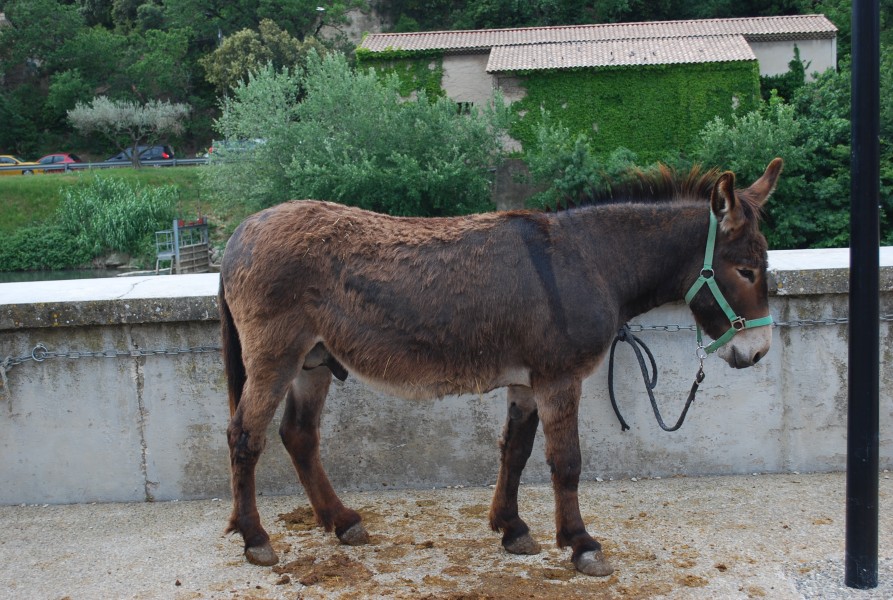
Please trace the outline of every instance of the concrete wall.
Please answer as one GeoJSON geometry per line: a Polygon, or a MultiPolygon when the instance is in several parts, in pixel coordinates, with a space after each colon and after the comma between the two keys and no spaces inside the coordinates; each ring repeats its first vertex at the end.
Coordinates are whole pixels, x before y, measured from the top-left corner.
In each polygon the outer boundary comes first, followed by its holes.
{"type": "MultiPolygon", "coordinates": [[[[0,284],[0,359],[26,357],[39,342],[55,353],[81,352],[81,357],[26,361],[6,367],[7,384],[0,391],[0,503],[51,503],[185,499],[228,496],[227,401],[219,351],[148,354],[152,351],[219,345],[216,305],[217,274],[0,284]],[[109,349],[126,355],[110,358],[82,355],[109,349]]],[[[580,421],[584,478],[840,470],[845,468],[847,335],[846,325],[778,326],[771,353],[754,368],[738,371],[712,356],[705,365],[706,379],[681,431],[665,434],[655,423],[632,351],[621,346],[615,374],[618,401],[632,431],[622,432],[608,403],[606,367],[585,381],[580,421]]],[[[333,384],[323,423],[323,459],[338,490],[490,484],[495,480],[498,456],[497,442],[504,417],[504,392],[410,402],[380,394],[351,379],[333,384]]],[[[847,315],[847,251],[770,252],[773,282],[772,313],[780,321],[833,319],[847,315]]],[[[659,365],[658,396],[667,421],[675,421],[696,370],[694,333],[646,331],[638,335],[650,345],[659,365]]],[[[266,494],[297,492],[300,488],[273,424],[258,472],[259,491],[266,494]]],[[[888,367],[893,360],[888,321],[881,323],[881,463],[888,468],[893,464],[891,377],[888,367]]],[[[638,324],[692,324],[685,306],[669,305],[639,317],[638,324]]],[[[881,313],[893,312],[893,248],[883,248],[881,313]]],[[[540,433],[523,479],[528,482],[548,481],[540,433]]]]}

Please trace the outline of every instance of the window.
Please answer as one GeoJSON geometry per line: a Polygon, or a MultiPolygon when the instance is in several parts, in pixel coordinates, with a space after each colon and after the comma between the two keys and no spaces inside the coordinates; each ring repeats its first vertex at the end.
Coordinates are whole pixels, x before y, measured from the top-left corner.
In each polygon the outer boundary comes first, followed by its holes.
{"type": "Polygon", "coordinates": [[[474,102],[457,102],[457,109],[459,114],[469,114],[472,110],[474,106],[474,102]]]}

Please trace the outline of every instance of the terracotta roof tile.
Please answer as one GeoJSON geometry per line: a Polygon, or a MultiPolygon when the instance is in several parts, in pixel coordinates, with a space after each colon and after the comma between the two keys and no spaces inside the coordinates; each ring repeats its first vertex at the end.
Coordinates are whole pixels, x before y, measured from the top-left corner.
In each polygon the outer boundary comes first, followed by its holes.
{"type": "Polygon", "coordinates": [[[740,35],[676,38],[671,40],[650,38],[640,39],[572,42],[497,46],[491,50],[486,72],[513,71],[545,69],[562,69],[578,67],[595,67],[716,62],[748,61],[757,59],[746,40],[740,35]]]}
{"type": "Polygon", "coordinates": [[[838,29],[823,15],[788,16],[608,24],[463,31],[438,31],[430,32],[369,34],[359,46],[369,51],[402,50],[484,51],[492,47],[571,42],[590,42],[620,40],[680,38],[740,35],[751,41],[834,38],[838,29]]]}

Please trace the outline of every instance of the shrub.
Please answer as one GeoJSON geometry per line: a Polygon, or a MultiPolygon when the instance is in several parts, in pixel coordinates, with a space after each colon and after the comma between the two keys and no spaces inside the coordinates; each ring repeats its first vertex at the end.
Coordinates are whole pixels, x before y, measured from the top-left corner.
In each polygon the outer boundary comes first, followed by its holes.
{"type": "Polygon", "coordinates": [[[8,235],[0,236],[0,271],[49,270],[72,268],[88,264],[92,258],[91,254],[85,251],[74,237],[57,225],[37,225],[18,229],[8,235]]]}
{"type": "Polygon", "coordinates": [[[265,139],[245,161],[209,167],[205,179],[214,194],[229,198],[231,203],[248,201],[255,210],[292,198],[311,198],[334,201],[397,215],[435,216],[467,213],[491,208],[489,171],[501,154],[500,136],[508,116],[500,98],[484,110],[461,115],[453,101],[420,93],[416,101],[401,100],[397,76],[378,77],[373,71],[353,71],[342,55],[332,54],[320,59],[312,54],[302,77],[267,68],[256,73],[247,84],[237,86],[231,100],[225,101],[218,127],[226,139],[265,139]],[[298,103],[296,89],[305,90],[304,100],[298,103]]]}
{"type": "Polygon", "coordinates": [[[86,253],[91,257],[114,251],[145,257],[151,256],[154,251],[154,231],[168,228],[175,215],[178,197],[177,187],[171,186],[150,187],[113,178],[97,177],[88,184],[64,190],[57,216],[58,227],[66,234],[73,238],[80,253],[86,253]]]}
{"type": "Polygon", "coordinates": [[[546,113],[537,131],[537,144],[526,153],[526,161],[535,184],[547,186],[545,190],[531,198],[530,204],[541,207],[556,207],[566,202],[593,196],[598,196],[636,167],[637,157],[635,153],[621,146],[604,156],[597,155],[591,147],[589,138],[583,134],[572,136],[568,128],[554,123],[546,113]]]}

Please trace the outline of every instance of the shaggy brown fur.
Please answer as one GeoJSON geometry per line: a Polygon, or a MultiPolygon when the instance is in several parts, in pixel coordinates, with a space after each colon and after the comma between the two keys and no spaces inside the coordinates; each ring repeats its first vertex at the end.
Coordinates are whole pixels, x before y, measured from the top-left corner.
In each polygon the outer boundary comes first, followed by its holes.
{"type": "MultiPolygon", "coordinates": [[[[699,175],[678,184],[665,173],[664,184],[651,186],[653,193],[673,195],[674,202],[593,205],[550,214],[521,211],[436,219],[396,218],[325,202],[297,201],[270,208],[247,219],[231,237],[223,260],[219,299],[232,420],[229,428],[234,506],[229,528],[243,535],[248,560],[264,565],[277,562],[255,506],[254,468],[263,449],[266,428],[283,397],[287,408],[279,431],[320,523],[346,543],[363,543],[367,538],[358,514],[340,504],[319,459],[319,421],[333,372],[344,376],[344,370],[385,391],[410,398],[428,398],[508,387],[509,410],[501,444],[502,460],[490,515],[491,527],[503,532],[503,546],[512,553],[533,553],[539,549],[517,511],[518,483],[540,421],[543,426],[556,500],[557,543],[571,548],[574,565],[585,574],[607,575],[612,569],[581,521],[576,492],[581,467],[577,419],[582,380],[595,370],[619,327],[629,319],[663,303],[681,299],[702,268],[710,209],[720,222],[714,265],[718,283],[738,315],[753,319],[767,315],[766,244],[758,228],[758,209],[774,188],[782,163],[776,158],[759,181],[736,193],[732,173],[699,175]]],[[[730,325],[708,292],[701,291],[691,304],[697,322],[715,339],[730,325]]],[[[733,366],[752,365],[768,348],[768,337],[762,345],[730,343],[733,366]]]]}

